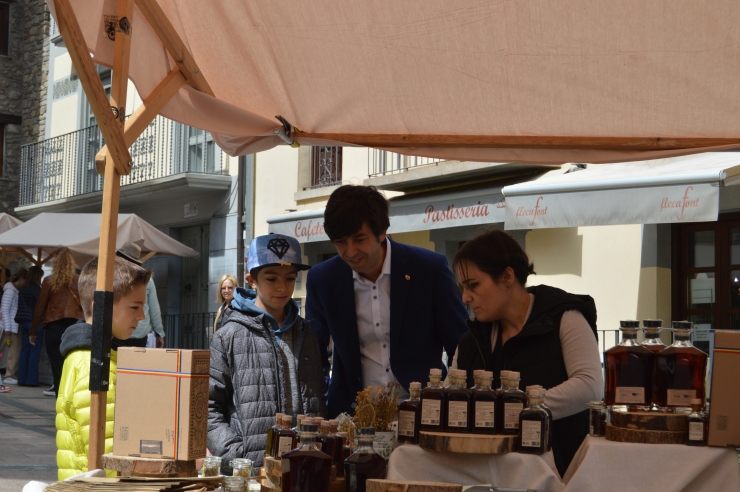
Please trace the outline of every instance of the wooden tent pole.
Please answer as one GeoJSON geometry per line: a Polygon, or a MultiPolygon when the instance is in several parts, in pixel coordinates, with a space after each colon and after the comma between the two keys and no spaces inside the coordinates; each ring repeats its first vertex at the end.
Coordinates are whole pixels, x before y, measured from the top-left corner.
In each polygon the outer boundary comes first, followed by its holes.
{"type": "MultiPolygon", "coordinates": [[[[110,348],[112,335],[113,293],[113,284],[120,191],[120,167],[116,161],[113,151],[105,160],[103,199],[96,288],[93,309],[93,346],[91,352],[90,388],[91,392],[90,421],[88,456],[88,470],[103,469],[102,456],[105,452],[107,394],[109,383],[110,359],[110,348]]],[[[114,132],[128,149],[123,136],[123,129],[125,118],[134,0],[118,0],[115,34],[110,106],[117,115],[114,132]]]]}

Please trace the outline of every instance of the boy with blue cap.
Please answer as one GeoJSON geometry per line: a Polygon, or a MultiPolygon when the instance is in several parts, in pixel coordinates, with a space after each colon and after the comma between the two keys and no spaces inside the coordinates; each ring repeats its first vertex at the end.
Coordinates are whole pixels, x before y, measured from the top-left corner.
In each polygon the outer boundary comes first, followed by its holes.
{"type": "Polygon", "coordinates": [[[320,347],[316,335],[299,313],[299,308],[292,298],[298,272],[311,268],[302,263],[300,245],[295,238],[277,234],[255,237],[248,250],[246,280],[251,289],[237,288],[230,306],[225,312],[222,326],[214,335],[210,345],[211,358],[209,401],[208,448],[213,455],[222,457],[222,472],[231,475],[230,461],[235,458],[250,458],[257,467],[262,465],[268,429],[274,424],[276,413],[326,416],[324,397],[326,387],[323,373],[320,347]]]}

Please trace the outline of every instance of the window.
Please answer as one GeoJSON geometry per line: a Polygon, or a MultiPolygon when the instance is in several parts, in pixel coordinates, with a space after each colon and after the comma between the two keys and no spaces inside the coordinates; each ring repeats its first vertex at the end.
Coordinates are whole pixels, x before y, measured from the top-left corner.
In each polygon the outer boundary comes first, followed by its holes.
{"type": "Polygon", "coordinates": [[[10,34],[10,6],[8,3],[0,2],[0,56],[9,56],[10,34]]]}
{"type": "Polygon", "coordinates": [[[673,293],[674,319],[684,319],[694,322],[694,345],[707,352],[709,348],[708,338],[700,332],[706,329],[740,329],[740,214],[722,214],[717,222],[673,225],[673,293]]]}
{"type": "MultiPolygon", "coordinates": [[[[80,138],[80,165],[83,171],[80,175],[84,182],[80,184],[84,193],[95,192],[103,189],[103,176],[98,174],[95,165],[95,157],[104,144],[95,116],[89,103],[85,97],[83,117],[81,122],[82,129],[79,134],[80,138]]],[[[98,72],[107,97],[110,98],[112,78],[111,74],[111,70],[104,67],[97,66],[98,72]]]]}
{"type": "Polygon", "coordinates": [[[311,188],[318,187],[331,186],[342,182],[342,147],[312,147],[311,158],[311,188]]]}

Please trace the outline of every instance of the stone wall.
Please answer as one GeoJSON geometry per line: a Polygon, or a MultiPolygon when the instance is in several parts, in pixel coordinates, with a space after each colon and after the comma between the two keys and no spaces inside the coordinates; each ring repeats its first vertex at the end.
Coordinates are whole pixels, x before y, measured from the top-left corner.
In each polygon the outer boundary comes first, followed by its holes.
{"type": "Polygon", "coordinates": [[[0,57],[0,123],[5,123],[4,131],[5,135],[3,170],[0,180],[0,212],[12,213],[17,205],[21,154],[21,145],[43,140],[46,121],[46,98],[49,52],[49,38],[50,16],[46,2],[42,0],[20,0],[11,4],[9,57],[0,57]],[[19,117],[20,124],[9,124],[10,120],[16,123],[19,117]]]}

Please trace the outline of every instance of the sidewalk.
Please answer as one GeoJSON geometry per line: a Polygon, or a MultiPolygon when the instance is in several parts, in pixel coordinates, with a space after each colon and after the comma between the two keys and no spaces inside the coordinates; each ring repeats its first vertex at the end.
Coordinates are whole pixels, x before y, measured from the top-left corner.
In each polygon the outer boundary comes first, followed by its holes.
{"type": "Polygon", "coordinates": [[[56,459],[55,426],[55,399],[41,394],[49,386],[45,385],[34,388],[10,385],[12,391],[0,394],[0,492],[20,491],[24,484],[31,480],[36,480],[49,483],[56,481],[57,475],[56,459]]]}

